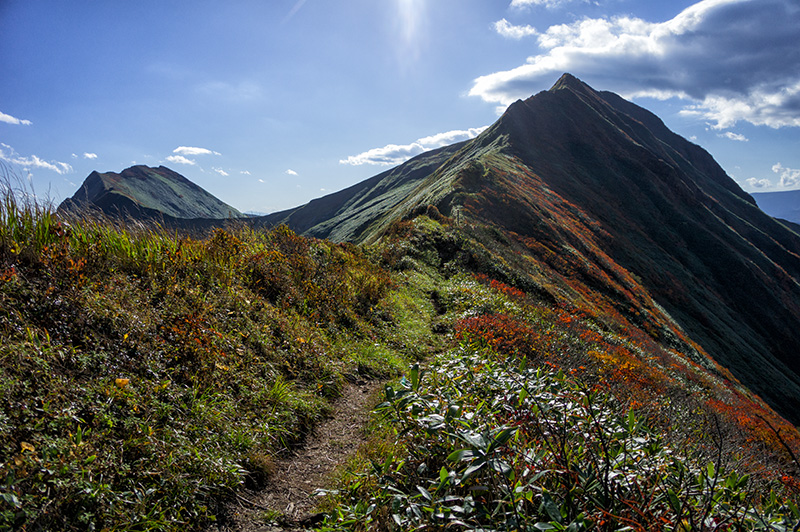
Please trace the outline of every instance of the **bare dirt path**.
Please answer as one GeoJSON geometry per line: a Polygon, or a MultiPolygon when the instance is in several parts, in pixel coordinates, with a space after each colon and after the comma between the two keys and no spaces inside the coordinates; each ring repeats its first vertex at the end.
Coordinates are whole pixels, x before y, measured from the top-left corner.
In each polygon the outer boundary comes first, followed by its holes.
{"type": "Polygon", "coordinates": [[[333,470],[355,452],[364,440],[364,429],[369,418],[375,391],[381,386],[377,381],[359,381],[345,388],[341,397],[335,402],[332,416],[318,425],[308,438],[304,446],[276,462],[275,472],[271,476],[266,487],[259,492],[242,492],[228,505],[223,522],[208,532],[270,532],[303,530],[312,525],[316,517],[314,510],[317,502],[313,492],[317,489],[328,487],[327,482],[333,470]],[[276,519],[279,512],[281,517],[276,519]]]}

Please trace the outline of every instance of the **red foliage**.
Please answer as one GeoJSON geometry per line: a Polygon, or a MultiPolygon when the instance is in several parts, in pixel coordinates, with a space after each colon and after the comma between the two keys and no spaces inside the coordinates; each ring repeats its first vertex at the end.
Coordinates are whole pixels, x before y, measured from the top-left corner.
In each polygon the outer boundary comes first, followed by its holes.
{"type": "Polygon", "coordinates": [[[459,320],[455,326],[455,336],[457,340],[484,348],[489,348],[499,353],[516,356],[531,357],[539,350],[541,338],[537,332],[527,324],[505,314],[493,314],[459,320]]]}
{"type": "Polygon", "coordinates": [[[495,280],[484,274],[475,274],[474,277],[478,282],[489,286],[497,291],[502,293],[514,300],[524,300],[527,296],[524,292],[499,281],[495,280]]]}

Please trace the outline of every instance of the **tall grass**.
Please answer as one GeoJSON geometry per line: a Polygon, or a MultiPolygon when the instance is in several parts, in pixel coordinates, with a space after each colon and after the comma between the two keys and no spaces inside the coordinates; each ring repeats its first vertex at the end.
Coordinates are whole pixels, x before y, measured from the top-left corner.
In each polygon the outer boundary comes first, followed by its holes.
{"type": "Polygon", "coordinates": [[[96,214],[64,216],[18,188],[6,187],[0,202],[0,461],[0,529],[53,530],[198,530],[216,518],[226,497],[244,485],[256,486],[270,474],[273,457],[296,445],[329,408],[349,374],[359,373],[360,357],[352,357],[351,343],[381,345],[369,352],[369,363],[388,374],[408,360],[384,339],[391,337],[391,321],[374,321],[375,311],[390,316],[385,297],[390,287],[390,279],[357,248],[301,238],[283,227],[266,233],[235,226],[200,239],[171,233],[158,226],[112,220],[96,214]]]}

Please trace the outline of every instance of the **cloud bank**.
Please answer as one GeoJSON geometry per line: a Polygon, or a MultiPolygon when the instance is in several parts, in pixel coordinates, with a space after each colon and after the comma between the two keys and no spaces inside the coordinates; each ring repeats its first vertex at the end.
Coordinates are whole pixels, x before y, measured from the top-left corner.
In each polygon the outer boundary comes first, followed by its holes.
{"type": "Polygon", "coordinates": [[[390,144],[380,148],[375,148],[347,158],[340,160],[340,164],[361,165],[365,164],[376,165],[398,165],[423,152],[473,138],[489,127],[487,126],[476,128],[471,128],[467,130],[454,130],[426,137],[421,138],[409,144],[400,145],[390,144]]]}
{"type": "MultiPolygon", "coordinates": [[[[525,98],[554,82],[564,72],[570,72],[591,83],[610,88],[626,97],[680,98],[688,101],[683,114],[707,120],[717,129],[730,128],[740,121],[773,127],[800,126],[800,27],[800,7],[795,0],[702,0],[665,22],[649,22],[636,17],[588,18],[569,24],[555,25],[536,35],[539,51],[514,69],[492,73],[475,79],[469,94],[505,106],[520,98],[525,98]]],[[[516,26],[501,21],[495,24],[496,31],[507,38],[532,32],[530,26],[516,26]]],[[[543,0],[515,0],[511,5],[553,4],[543,0]]]]}

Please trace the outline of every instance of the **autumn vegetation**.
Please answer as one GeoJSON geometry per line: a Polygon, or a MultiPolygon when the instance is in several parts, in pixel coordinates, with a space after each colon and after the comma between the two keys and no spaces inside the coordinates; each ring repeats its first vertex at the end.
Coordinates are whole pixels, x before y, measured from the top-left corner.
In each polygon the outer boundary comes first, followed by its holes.
{"type": "MultiPolygon", "coordinates": [[[[379,243],[365,247],[304,238],[283,227],[265,231],[234,224],[194,238],[146,225],[89,216],[66,219],[8,188],[0,214],[0,530],[201,530],[222,516],[224,503],[240,488],[264,485],[276,457],[300,444],[312,426],[324,416],[349,379],[389,379],[362,452],[342,468],[320,500],[326,515],[322,530],[793,530],[800,521],[799,433],[677,331],[672,342],[664,341],[665,331],[637,325],[634,310],[624,316],[602,291],[570,299],[557,297],[545,274],[531,276],[512,234],[481,225],[462,226],[432,210],[394,224],[379,243]]],[[[560,293],[570,291],[562,275],[560,293]]]]}

